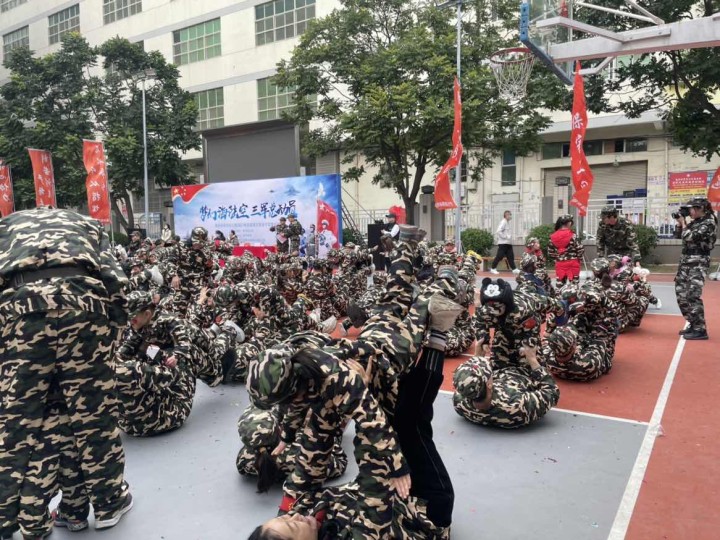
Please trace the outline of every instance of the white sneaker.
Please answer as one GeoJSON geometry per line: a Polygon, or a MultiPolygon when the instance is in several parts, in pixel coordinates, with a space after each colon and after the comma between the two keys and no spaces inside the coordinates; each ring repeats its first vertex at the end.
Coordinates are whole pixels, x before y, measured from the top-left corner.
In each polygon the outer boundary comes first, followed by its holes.
{"type": "Polygon", "coordinates": [[[101,520],[96,519],[95,524],[95,529],[98,530],[114,527],[126,513],[132,509],[133,505],[133,500],[132,495],[128,492],[127,498],[125,502],[121,508],[116,511],[114,515],[110,516],[105,519],[101,520]]]}
{"type": "Polygon", "coordinates": [[[495,275],[499,274],[499,271],[496,270],[491,268],[489,271],[491,274],[495,274],[495,275]]]}
{"type": "Polygon", "coordinates": [[[516,268],[511,272],[515,275],[519,275],[520,271],[520,270],[516,268]]]}
{"type": "Polygon", "coordinates": [[[662,308],[662,303],[660,299],[658,297],[656,303],[653,307],[658,310],[662,308]]]}

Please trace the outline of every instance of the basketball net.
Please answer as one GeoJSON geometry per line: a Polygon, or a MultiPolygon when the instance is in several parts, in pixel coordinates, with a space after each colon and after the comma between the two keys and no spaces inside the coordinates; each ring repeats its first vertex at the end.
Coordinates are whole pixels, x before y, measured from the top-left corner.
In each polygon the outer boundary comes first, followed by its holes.
{"type": "Polygon", "coordinates": [[[536,58],[528,48],[522,47],[517,47],[500,50],[492,54],[488,60],[497,82],[500,97],[509,102],[518,102],[526,96],[527,85],[536,58]]]}

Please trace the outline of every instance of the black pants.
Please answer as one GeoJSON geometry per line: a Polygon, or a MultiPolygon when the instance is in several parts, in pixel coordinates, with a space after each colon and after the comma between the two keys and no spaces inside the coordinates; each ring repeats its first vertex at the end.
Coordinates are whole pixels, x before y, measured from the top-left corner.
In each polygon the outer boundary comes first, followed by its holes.
{"type": "Polygon", "coordinates": [[[393,420],[393,426],[398,435],[401,448],[411,470],[411,494],[427,501],[428,517],[438,528],[451,526],[454,501],[454,490],[448,473],[433,441],[433,432],[431,423],[433,418],[433,405],[443,380],[442,369],[445,353],[434,349],[425,348],[418,364],[400,382],[398,400],[393,420]]]}
{"type": "Polygon", "coordinates": [[[491,268],[495,269],[500,261],[504,258],[506,258],[509,266],[514,271],[516,267],[514,260],[514,256],[513,247],[511,244],[499,244],[496,256],[492,263],[491,268]]]}

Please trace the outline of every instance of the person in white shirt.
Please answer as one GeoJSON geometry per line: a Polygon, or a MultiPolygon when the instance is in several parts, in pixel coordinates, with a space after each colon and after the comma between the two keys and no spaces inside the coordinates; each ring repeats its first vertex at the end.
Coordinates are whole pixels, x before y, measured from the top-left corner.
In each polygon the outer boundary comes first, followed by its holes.
{"type": "Polygon", "coordinates": [[[513,273],[517,275],[519,271],[516,267],[514,260],[514,255],[512,243],[512,234],[510,225],[511,215],[511,211],[504,211],[504,217],[496,232],[498,248],[497,253],[491,265],[490,273],[495,274],[499,274],[496,268],[498,264],[502,259],[506,259],[508,266],[512,269],[513,273]]]}

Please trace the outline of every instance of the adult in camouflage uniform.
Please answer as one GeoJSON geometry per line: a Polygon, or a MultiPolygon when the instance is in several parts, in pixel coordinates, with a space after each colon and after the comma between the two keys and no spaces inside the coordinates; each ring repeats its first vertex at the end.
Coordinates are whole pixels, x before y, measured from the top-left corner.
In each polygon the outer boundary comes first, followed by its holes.
{"type": "Polygon", "coordinates": [[[559,282],[565,283],[568,281],[579,283],[580,270],[581,266],[580,263],[584,256],[584,246],[572,229],[573,223],[572,215],[566,214],[561,216],[556,220],[555,227],[555,232],[550,235],[550,241],[548,244],[548,256],[555,261],[555,269],[556,277],[559,282]]]}
{"type": "Polygon", "coordinates": [[[124,455],[117,425],[113,415],[112,347],[121,324],[126,320],[124,290],[127,280],[110,251],[107,235],[98,223],[71,211],[39,208],[13,213],[0,221],[0,321],[2,350],[0,375],[0,536],[8,536],[16,529],[21,489],[36,442],[43,439],[42,425],[48,402],[48,388],[53,384],[59,385],[68,414],[69,427],[75,437],[84,481],[93,505],[98,528],[113,526],[132,505],[132,498],[123,479],[124,455]]]}
{"type": "Polygon", "coordinates": [[[605,206],[601,212],[601,220],[597,228],[596,237],[597,249],[598,257],[605,257],[611,254],[617,254],[621,256],[629,256],[634,263],[639,262],[641,257],[636,232],[634,226],[626,218],[619,216],[617,208],[613,206],[605,206]]]}
{"type": "Polygon", "coordinates": [[[287,236],[289,243],[289,253],[295,257],[299,256],[300,246],[300,239],[305,234],[305,230],[297,219],[297,213],[291,212],[288,216],[288,223],[287,236]]]}
{"type": "Polygon", "coordinates": [[[289,244],[288,239],[289,227],[285,216],[281,216],[279,219],[279,223],[270,227],[270,231],[275,233],[276,237],[276,247],[277,253],[289,253],[289,244]]]}
{"type": "Polygon", "coordinates": [[[704,198],[692,198],[686,204],[689,208],[689,214],[692,221],[688,224],[683,216],[677,219],[680,236],[683,242],[682,254],[675,279],[675,291],[678,304],[682,314],[688,323],[688,328],[680,332],[686,340],[704,340],[708,339],[702,296],[705,278],[709,270],[711,252],[717,239],[717,219],[708,200],[704,198]]]}
{"type": "Polygon", "coordinates": [[[130,242],[126,248],[126,252],[128,257],[135,257],[137,251],[142,248],[143,245],[141,232],[137,231],[133,231],[130,238],[130,242]]]}
{"type": "Polygon", "coordinates": [[[175,262],[174,273],[171,284],[176,291],[174,301],[175,308],[180,316],[185,316],[190,303],[194,302],[202,287],[206,285],[214,266],[212,255],[207,246],[208,232],[204,227],[195,227],[192,231],[188,246],[179,244],[178,258],[175,262]]]}
{"type": "Polygon", "coordinates": [[[454,386],[453,403],[456,412],[471,422],[481,425],[510,429],[525,426],[543,417],[559,400],[560,391],[553,378],[539,362],[536,356],[536,349],[523,349],[525,362],[498,368],[493,367],[490,358],[474,357],[457,368],[453,377],[454,386]]]}
{"type": "MultiPolygon", "coordinates": [[[[269,410],[260,409],[252,405],[248,406],[238,420],[238,432],[243,445],[236,458],[236,465],[238,472],[243,476],[258,476],[258,492],[266,492],[273,483],[284,480],[287,475],[292,471],[298,447],[294,444],[287,445],[283,450],[275,454],[273,452],[280,443],[280,427],[284,413],[283,407],[277,406],[269,410]]],[[[348,463],[347,456],[342,447],[342,430],[337,435],[331,455],[327,471],[327,479],[331,480],[340,477],[345,472],[348,463]]]]}
{"type": "Polygon", "coordinates": [[[171,314],[159,313],[149,293],[135,291],[128,296],[128,314],[131,319],[117,352],[115,364],[116,390],[119,407],[119,425],[126,433],[136,436],[154,435],[179,428],[190,414],[196,387],[196,380],[193,366],[200,353],[191,340],[185,323],[171,314]]]}

